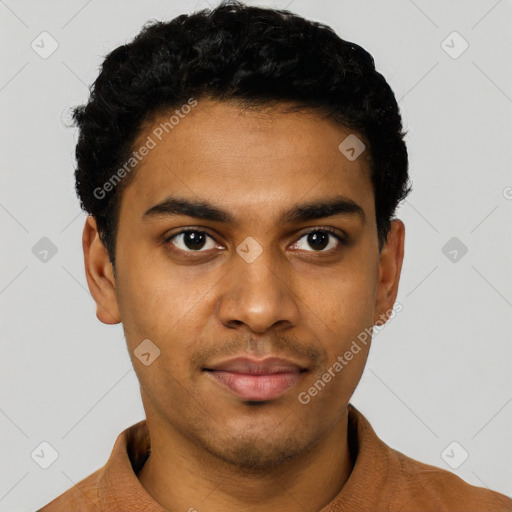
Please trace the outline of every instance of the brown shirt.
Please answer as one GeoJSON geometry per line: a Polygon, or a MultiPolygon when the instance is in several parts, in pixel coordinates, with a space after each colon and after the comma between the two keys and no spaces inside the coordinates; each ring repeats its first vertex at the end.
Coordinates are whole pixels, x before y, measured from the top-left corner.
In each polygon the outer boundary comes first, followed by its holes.
{"type": "MultiPolygon", "coordinates": [[[[470,485],[452,473],[414,460],[391,448],[379,439],[366,418],[350,403],[349,408],[349,441],[355,462],[351,475],[335,499],[319,512],[445,512],[512,512],[512,500],[505,495],[486,489],[470,485]]],[[[118,436],[109,459],[105,465],[44,507],[38,512],[168,512],[151,498],[139,482],[137,475],[149,455],[150,441],[146,419],[129,427],[118,436]]]]}

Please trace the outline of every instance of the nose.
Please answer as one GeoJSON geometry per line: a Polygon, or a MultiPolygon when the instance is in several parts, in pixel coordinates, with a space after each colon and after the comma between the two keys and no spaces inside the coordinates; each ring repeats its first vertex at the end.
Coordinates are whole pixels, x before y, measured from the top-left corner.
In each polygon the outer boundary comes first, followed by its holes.
{"type": "Polygon", "coordinates": [[[220,321],[229,328],[239,328],[245,327],[255,333],[263,333],[273,328],[279,327],[283,328],[297,325],[299,317],[299,310],[290,276],[292,269],[286,266],[286,262],[279,258],[278,254],[273,253],[271,249],[265,249],[255,261],[249,262],[245,260],[237,254],[233,255],[234,260],[232,268],[224,280],[217,308],[220,321]]]}

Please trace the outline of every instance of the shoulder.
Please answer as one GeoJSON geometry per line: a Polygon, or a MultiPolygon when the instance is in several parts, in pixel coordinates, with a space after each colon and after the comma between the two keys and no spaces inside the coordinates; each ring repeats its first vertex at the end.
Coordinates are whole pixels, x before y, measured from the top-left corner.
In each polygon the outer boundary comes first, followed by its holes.
{"type": "MultiPolygon", "coordinates": [[[[349,410],[349,441],[354,447],[354,451],[357,455],[352,475],[347,484],[347,490],[361,494],[356,502],[360,510],[375,512],[512,512],[512,499],[500,493],[485,488],[474,486],[466,482],[452,472],[416,460],[394,449],[379,438],[366,417],[351,404],[349,410]]],[[[352,499],[345,493],[344,500],[352,499]]]]}
{"type": "Polygon", "coordinates": [[[84,512],[91,511],[98,512],[100,501],[98,493],[99,491],[101,478],[104,468],[101,468],[96,471],[82,480],[36,512],[66,512],[75,511],[84,512]]]}
{"type": "Polygon", "coordinates": [[[101,510],[118,510],[114,508],[123,500],[148,500],[148,496],[138,481],[136,474],[147,458],[150,447],[150,440],[146,422],[143,420],[125,429],[118,435],[110,455],[105,465],[95,471],[39,510],[38,512],[89,512],[97,512],[101,510]]]}
{"type": "MultiPolygon", "coordinates": [[[[396,460],[397,467],[394,491],[395,496],[390,497],[391,502],[399,503],[403,510],[433,511],[440,512],[446,511],[477,512],[512,512],[512,499],[500,493],[485,488],[474,486],[466,482],[456,475],[446,470],[417,461],[395,450],[390,447],[390,457],[396,460]]],[[[391,506],[389,510],[395,510],[391,506]]]]}

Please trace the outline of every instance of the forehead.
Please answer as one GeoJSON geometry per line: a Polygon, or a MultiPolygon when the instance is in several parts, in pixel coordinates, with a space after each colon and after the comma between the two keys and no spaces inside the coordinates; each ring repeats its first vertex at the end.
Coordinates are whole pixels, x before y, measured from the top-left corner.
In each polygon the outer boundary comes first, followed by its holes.
{"type": "Polygon", "coordinates": [[[242,109],[233,104],[199,99],[196,106],[189,109],[160,112],[145,124],[134,146],[135,150],[143,145],[152,146],[137,165],[134,179],[123,193],[121,211],[127,207],[141,212],[171,195],[205,200],[236,210],[245,216],[280,213],[284,208],[294,204],[327,196],[343,195],[360,204],[371,219],[373,210],[373,191],[370,178],[370,153],[366,149],[354,160],[339,148],[348,137],[362,137],[350,130],[311,112],[286,112],[279,106],[262,109],[242,109]]]}

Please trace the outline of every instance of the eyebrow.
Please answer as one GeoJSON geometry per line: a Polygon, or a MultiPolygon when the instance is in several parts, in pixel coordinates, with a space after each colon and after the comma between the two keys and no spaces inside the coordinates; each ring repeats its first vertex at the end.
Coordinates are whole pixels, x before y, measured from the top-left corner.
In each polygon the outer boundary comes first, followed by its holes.
{"type": "MultiPolygon", "coordinates": [[[[187,216],[199,219],[229,224],[236,224],[236,220],[232,214],[204,200],[198,201],[180,197],[168,197],[161,202],[148,209],[143,215],[143,220],[165,216],[187,216]]],[[[365,213],[361,206],[349,198],[342,196],[337,196],[333,198],[312,201],[297,205],[282,214],[278,220],[278,223],[293,224],[330,217],[343,214],[348,215],[358,215],[363,222],[367,219],[365,213]]]]}

